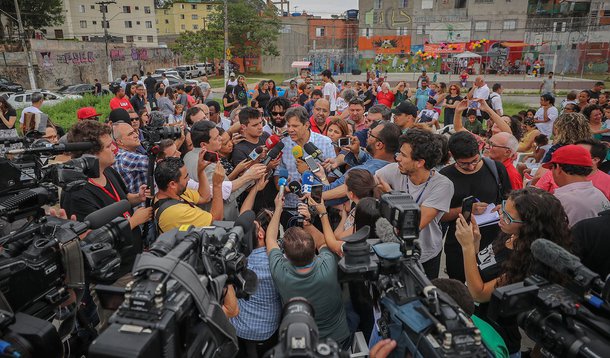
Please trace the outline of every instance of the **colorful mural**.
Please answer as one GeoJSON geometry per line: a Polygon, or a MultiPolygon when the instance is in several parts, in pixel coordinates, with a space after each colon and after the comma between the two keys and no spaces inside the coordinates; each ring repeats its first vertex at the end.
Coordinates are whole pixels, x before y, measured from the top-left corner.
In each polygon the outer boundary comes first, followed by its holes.
{"type": "Polygon", "coordinates": [[[377,54],[403,54],[409,51],[411,42],[411,37],[407,35],[403,36],[383,36],[359,37],[358,42],[358,47],[359,51],[373,51],[377,54]]]}

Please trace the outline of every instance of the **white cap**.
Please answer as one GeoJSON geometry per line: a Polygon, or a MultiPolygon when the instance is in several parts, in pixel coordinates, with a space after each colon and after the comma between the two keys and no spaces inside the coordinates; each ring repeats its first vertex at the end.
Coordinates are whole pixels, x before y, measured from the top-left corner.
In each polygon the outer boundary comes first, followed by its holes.
{"type": "Polygon", "coordinates": [[[230,75],[230,77],[235,77],[235,73],[233,72],[231,72],[230,75]]]}

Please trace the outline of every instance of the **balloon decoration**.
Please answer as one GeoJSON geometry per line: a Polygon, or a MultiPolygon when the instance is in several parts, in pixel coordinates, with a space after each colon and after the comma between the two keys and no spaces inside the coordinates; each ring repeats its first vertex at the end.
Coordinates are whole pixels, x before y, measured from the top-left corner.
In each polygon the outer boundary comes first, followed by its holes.
{"type": "Polygon", "coordinates": [[[476,50],[480,48],[485,44],[489,43],[490,41],[487,39],[480,39],[482,40],[474,41],[469,43],[469,50],[476,50]]]}

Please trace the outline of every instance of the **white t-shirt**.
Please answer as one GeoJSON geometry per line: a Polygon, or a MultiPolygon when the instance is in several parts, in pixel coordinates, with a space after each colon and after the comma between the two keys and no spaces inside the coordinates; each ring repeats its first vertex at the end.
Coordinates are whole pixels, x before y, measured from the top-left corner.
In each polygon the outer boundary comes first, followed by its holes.
{"type": "Polygon", "coordinates": [[[34,106],[30,106],[23,109],[19,120],[20,124],[23,124],[24,122],[24,114],[27,113],[43,113],[41,110],[34,106]]]}
{"type": "Polygon", "coordinates": [[[234,87],[238,85],[238,80],[236,79],[232,81],[230,79],[227,81],[227,85],[233,86],[234,87]]]}
{"type": "MultiPolygon", "coordinates": [[[[542,123],[536,123],[537,129],[543,134],[550,138],[552,133],[553,124],[558,116],[558,110],[554,107],[550,107],[547,111],[547,116],[549,119],[549,121],[542,123]]],[[[533,117],[537,120],[544,120],[544,110],[541,106],[537,111],[533,117]]]]}
{"type": "Polygon", "coordinates": [[[336,111],[336,106],[337,88],[335,84],[331,82],[327,82],[324,86],[323,89],[323,94],[325,97],[328,96],[330,97],[328,99],[330,103],[330,111],[332,112],[336,111]]]}
{"type": "Polygon", "coordinates": [[[422,109],[424,110],[420,111],[417,117],[419,123],[428,123],[438,119],[439,115],[435,110],[431,109],[422,109]]]}
{"type": "Polygon", "coordinates": [[[502,116],[503,114],[503,109],[501,96],[498,93],[492,92],[490,96],[491,96],[491,100],[492,108],[497,113],[502,116]]]}
{"type": "MultiPolygon", "coordinates": [[[[489,88],[486,84],[481,87],[475,87],[474,91],[473,92],[473,99],[481,99],[486,100],[489,98],[490,92],[489,88]]],[[[480,110],[477,109],[477,116],[480,116],[481,114],[480,110]]]]}

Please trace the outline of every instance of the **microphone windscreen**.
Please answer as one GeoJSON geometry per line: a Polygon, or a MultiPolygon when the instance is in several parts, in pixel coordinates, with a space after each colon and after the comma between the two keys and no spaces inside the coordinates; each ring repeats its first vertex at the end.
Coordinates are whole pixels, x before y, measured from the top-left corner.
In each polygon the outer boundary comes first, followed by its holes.
{"type": "Polygon", "coordinates": [[[301,146],[297,145],[293,147],[292,152],[293,156],[297,159],[301,159],[303,156],[303,150],[301,146]]]}
{"type": "Polygon", "coordinates": [[[278,181],[278,185],[281,187],[282,186],[286,186],[287,181],[285,177],[280,177],[278,181]]]}
{"type": "Polygon", "coordinates": [[[301,190],[302,188],[301,184],[297,181],[291,181],[288,185],[288,187],[291,193],[293,193],[300,197],[302,194],[301,190]]]}
{"type": "Polygon", "coordinates": [[[278,144],[281,140],[281,138],[274,134],[267,138],[267,139],[265,142],[265,147],[266,145],[267,149],[271,149],[278,144]]]}
{"type": "Polygon", "coordinates": [[[284,168],[281,168],[277,170],[277,176],[281,178],[288,178],[289,176],[288,170],[284,168]]]}
{"type": "Polygon", "coordinates": [[[567,273],[575,271],[578,267],[582,265],[579,258],[569,252],[557,244],[549,240],[540,238],[535,240],[531,245],[530,249],[534,258],[557,271],[567,273]]]}
{"type": "Polygon", "coordinates": [[[400,241],[396,236],[394,228],[388,220],[382,217],[380,217],[375,224],[375,231],[378,238],[383,242],[393,242],[400,243],[400,241]]]}
{"type": "Polygon", "coordinates": [[[126,200],[122,200],[97,210],[85,217],[85,221],[89,223],[89,229],[97,229],[109,223],[114,219],[122,215],[127,212],[131,209],[131,204],[126,200]]]}
{"type": "Polygon", "coordinates": [[[301,181],[302,185],[302,192],[305,193],[310,193],[311,191],[311,187],[314,183],[314,174],[310,171],[304,171],[302,175],[301,181]]]}

